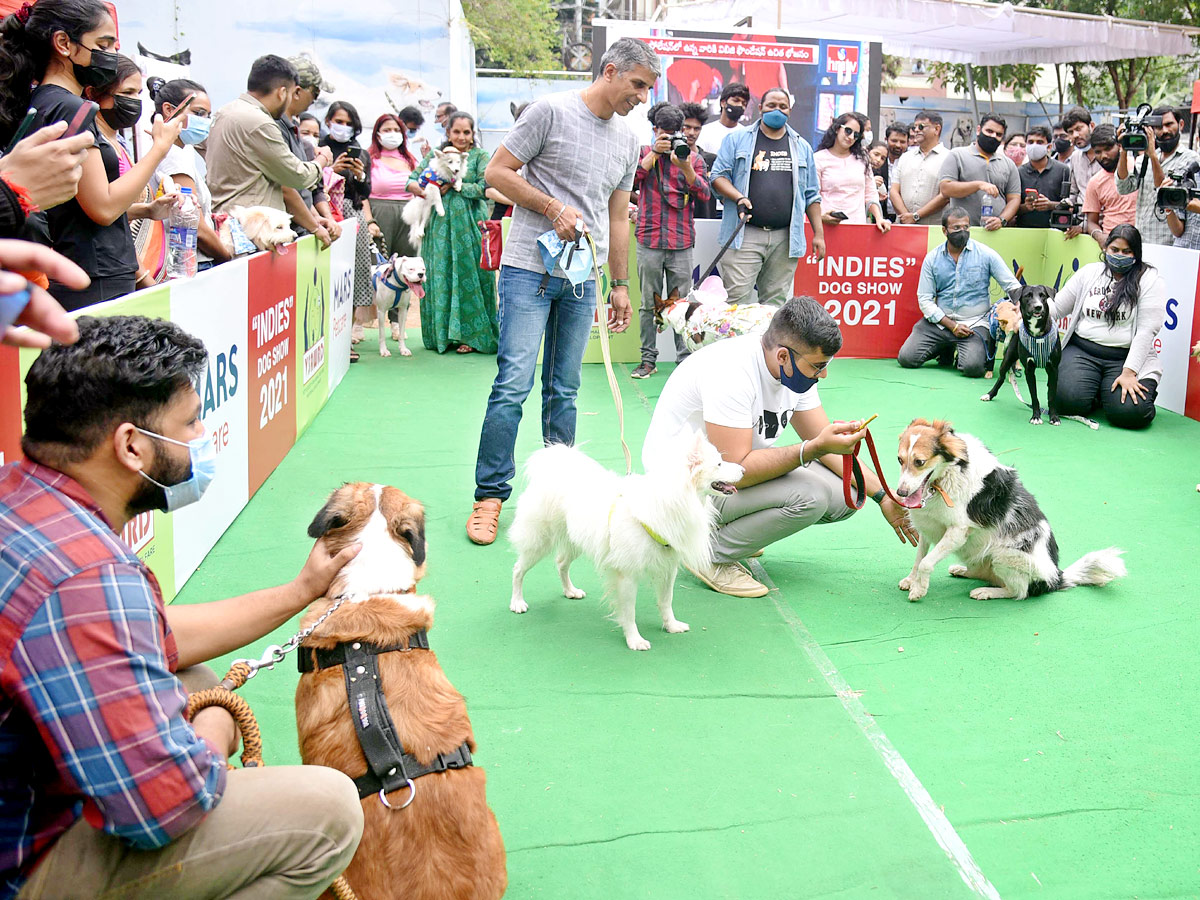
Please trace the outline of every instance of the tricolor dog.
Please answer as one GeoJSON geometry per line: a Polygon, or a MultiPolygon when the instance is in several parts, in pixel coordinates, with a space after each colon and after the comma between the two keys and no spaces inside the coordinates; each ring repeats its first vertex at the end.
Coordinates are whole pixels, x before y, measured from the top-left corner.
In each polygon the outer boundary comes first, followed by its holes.
{"type": "Polygon", "coordinates": [[[912,570],[898,585],[914,601],[926,595],[934,566],[953,553],[964,563],[949,567],[953,576],[982,580],[989,584],[970,591],[970,596],[979,600],[1001,598],[1022,599],[1085,584],[1102,585],[1127,573],[1120,550],[1114,547],[1088,553],[1065,570],[1059,568],[1059,550],[1048,520],[1013,468],[1002,465],[983,443],[971,435],[955,433],[949,422],[914,419],[900,437],[898,455],[901,473],[895,492],[921,538],[912,570]]]}
{"type": "Polygon", "coordinates": [[[304,640],[299,651],[301,677],[296,692],[296,716],[302,762],[339,769],[356,782],[365,819],[363,836],[344,878],[363,900],[495,900],[503,895],[507,883],[505,849],[496,820],[487,804],[485,771],[473,763],[475,740],[463,697],[450,684],[430,646],[435,601],[414,589],[425,572],[425,519],[422,505],[392,486],[351,482],[334,491],[307,531],[335,554],[350,543],[361,543],[361,551],[336,577],[326,596],[314,601],[301,622],[307,628],[340,601],[341,605],[304,640]]]}
{"type": "Polygon", "coordinates": [[[397,310],[399,320],[392,324],[392,336],[399,344],[399,355],[406,357],[413,355],[406,345],[406,322],[412,297],[423,298],[425,293],[423,285],[426,277],[426,267],[423,258],[394,255],[388,261],[372,268],[372,281],[379,333],[379,353],[381,357],[391,357],[385,343],[388,311],[397,310]]]}

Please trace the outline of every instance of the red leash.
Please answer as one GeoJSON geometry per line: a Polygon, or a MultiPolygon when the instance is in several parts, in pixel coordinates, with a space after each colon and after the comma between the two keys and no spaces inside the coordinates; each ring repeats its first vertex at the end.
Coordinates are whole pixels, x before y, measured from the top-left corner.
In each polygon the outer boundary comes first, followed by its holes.
{"type": "Polygon", "coordinates": [[[847,506],[857,510],[863,507],[866,497],[865,478],[858,457],[863,441],[867,444],[869,454],[886,496],[902,507],[902,505],[889,488],[883,473],[871,432],[867,430],[864,438],[855,444],[853,451],[848,460],[849,465],[843,465],[843,485],[844,499],[847,506]],[[852,475],[858,492],[858,501],[855,503],[851,482],[852,475]]]}

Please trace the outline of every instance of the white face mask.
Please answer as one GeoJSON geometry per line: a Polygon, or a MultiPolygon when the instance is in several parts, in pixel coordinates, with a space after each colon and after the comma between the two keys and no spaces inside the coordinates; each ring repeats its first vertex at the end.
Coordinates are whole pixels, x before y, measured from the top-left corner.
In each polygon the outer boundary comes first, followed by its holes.
{"type": "Polygon", "coordinates": [[[397,149],[403,142],[404,136],[399,132],[381,132],[378,136],[379,144],[384,148],[390,150],[397,149]]]}
{"type": "Polygon", "coordinates": [[[354,131],[352,126],[346,124],[334,123],[328,126],[328,132],[330,137],[334,140],[340,143],[345,143],[350,141],[354,136],[354,131]]]}
{"type": "Polygon", "coordinates": [[[301,141],[306,144],[314,150],[316,150],[318,146],[318,139],[313,136],[305,134],[300,136],[301,141]]]}
{"type": "Polygon", "coordinates": [[[1029,160],[1036,161],[1040,161],[1047,156],[1048,146],[1040,143],[1029,143],[1026,148],[1026,153],[1029,160]]]}
{"type": "Polygon", "coordinates": [[[862,142],[864,147],[869,146],[873,143],[873,131],[868,130],[863,133],[863,140],[862,142]]]}

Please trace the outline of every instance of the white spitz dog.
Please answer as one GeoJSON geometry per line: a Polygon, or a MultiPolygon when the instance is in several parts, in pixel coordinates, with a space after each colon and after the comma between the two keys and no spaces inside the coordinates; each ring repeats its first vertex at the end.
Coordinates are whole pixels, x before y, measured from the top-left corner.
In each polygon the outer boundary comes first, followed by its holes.
{"type": "Polygon", "coordinates": [[[519,499],[509,536],[519,555],[514,568],[510,610],[521,614],[529,609],[522,590],[525,574],[540,560],[555,550],[565,598],[579,599],[586,595],[570,581],[569,567],[578,556],[586,555],[604,575],[614,614],[631,650],[648,650],[652,645],[639,634],[634,616],[638,582],[648,579],[654,586],[664,629],[670,633],[688,632],[689,626],[675,618],[672,607],[673,586],[680,563],[695,569],[707,568],[711,560],[710,535],[716,512],[709,495],[733,492],[744,471],[740,465],[725,462],[717,449],[698,433],[682,435],[646,475],[617,476],[574,448],[559,444],[534,452],[525,468],[528,486],[519,499]]]}

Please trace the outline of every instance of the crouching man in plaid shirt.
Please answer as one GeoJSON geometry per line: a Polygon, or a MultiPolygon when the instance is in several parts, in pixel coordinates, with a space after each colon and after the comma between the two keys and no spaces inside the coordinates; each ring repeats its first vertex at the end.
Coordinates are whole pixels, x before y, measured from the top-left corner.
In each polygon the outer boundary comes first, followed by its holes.
{"type": "MultiPolygon", "coordinates": [[[[654,127],[655,144],[641,149],[641,161],[635,173],[635,188],[639,193],[635,234],[637,243],[637,270],[642,296],[640,315],[641,364],[630,374],[634,378],[647,378],[656,372],[657,349],[653,299],[655,292],[666,298],[674,290],[686,297],[692,285],[692,249],[695,243],[694,200],[704,204],[711,196],[703,159],[689,144],[684,158],[673,153],[672,135],[681,135],[685,114],[676,106],[665,102],[657,104],[648,111],[648,119],[654,127]]],[[[689,355],[683,338],[675,333],[677,362],[689,355]]]]}
{"type": "Polygon", "coordinates": [[[201,400],[194,386],[209,361],[203,344],[170,322],[134,317],[80,318],[78,343],[45,350],[28,371],[24,460],[0,468],[0,898],[315,898],[346,867],[358,844],[364,822],[357,792],[345,774],[316,766],[227,770],[226,759],[238,746],[231,715],[217,706],[202,710],[191,724],[184,717],[187,693],[216,683],[215,674],[200,663],[233,651],[277,628],[327,590],[336,572],[357,553],[357,546],[332,557],[319,541],[294,582],[211,604],[165,606],[156,578],[118,536],[128,519],[151,509],[172,510],[198,499],[212,476],[213,447],[201,421],[201,400]]]}

